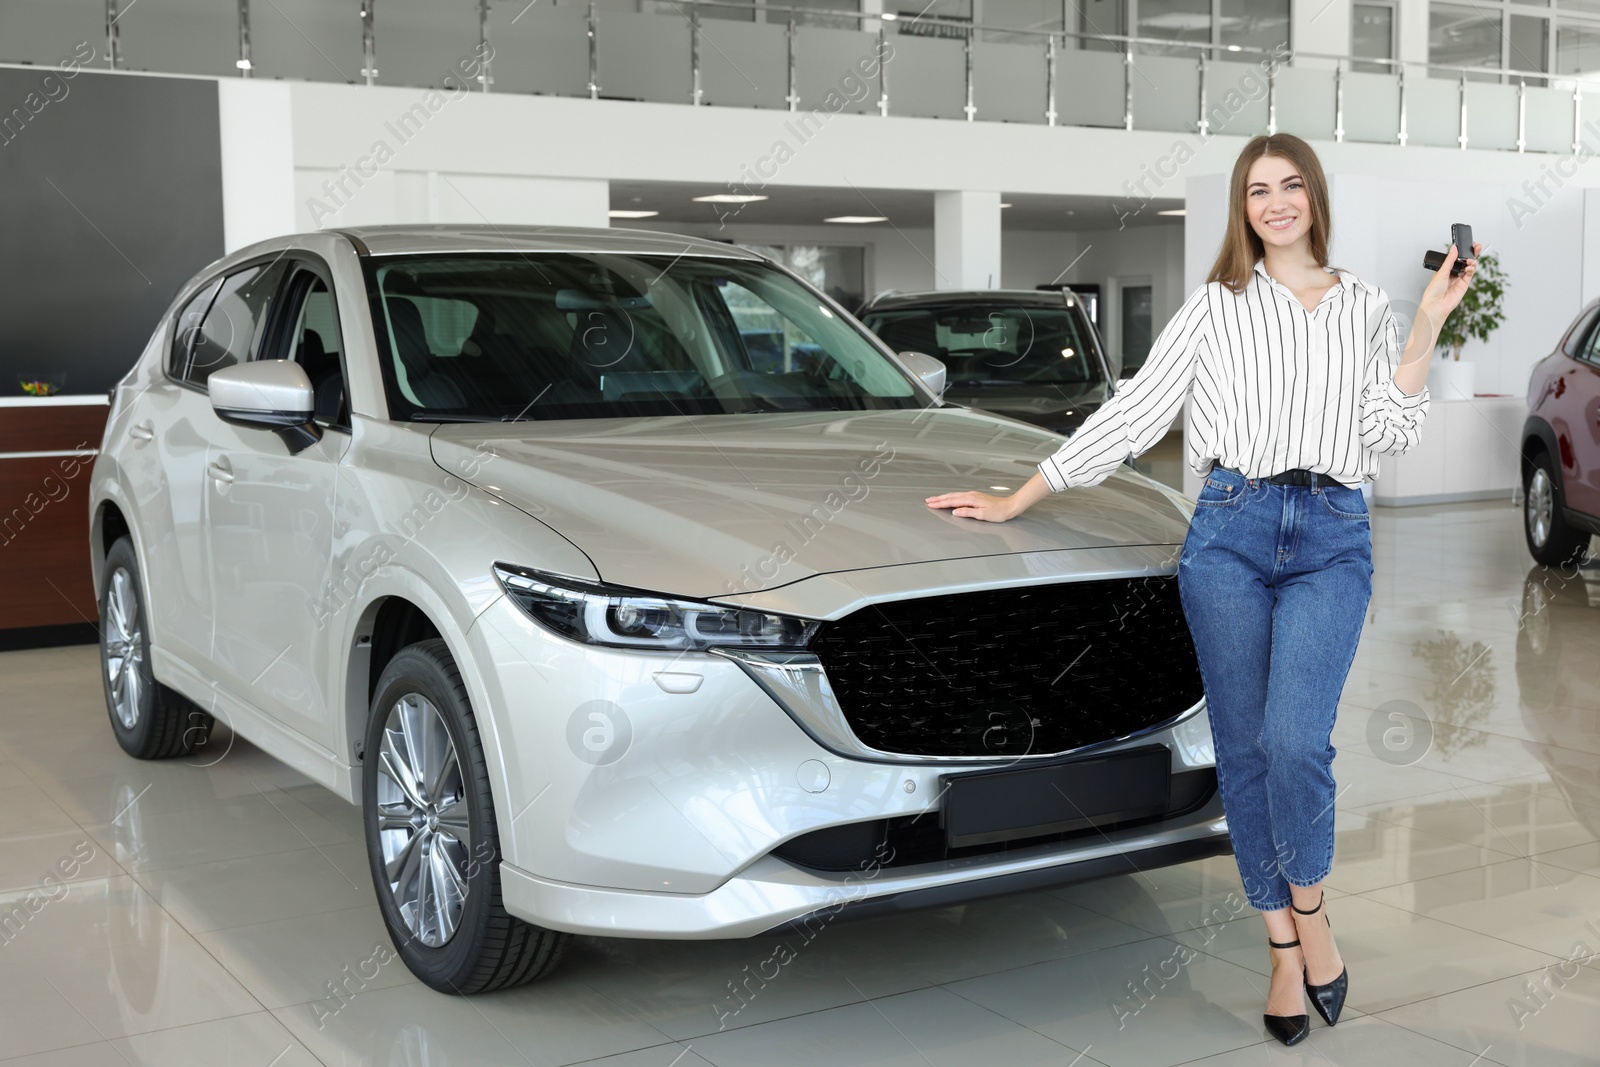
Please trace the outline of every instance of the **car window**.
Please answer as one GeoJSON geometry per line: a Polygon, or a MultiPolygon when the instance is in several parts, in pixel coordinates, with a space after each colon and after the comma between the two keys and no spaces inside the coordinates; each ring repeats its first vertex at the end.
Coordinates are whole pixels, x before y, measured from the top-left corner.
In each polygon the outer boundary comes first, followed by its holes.
{"type": "Polygon", "coordinates": [[[168,363],[168,372],[173,377],[182,378],[189,363],[190,354],[212,300],[221,284],[222,280],[219,276],[199,290],[184,306],[175,319],[175,325],[168,363]]]}
{"type": "Polygon", "coordinates": [[[1566,356],[1579,359],[1591,340],[1591,333],[1596,322],[1600,317],[1600,306],[1585,311],[1569,329],[1561,344],[1561,350],[1566,356]]]}
{"type": "Polygon", "coordinates": [[[343,342],[334,295],[326,279],[316,272],[301,267],[286,286],[282,312],[293,318],[286,345],[280,342],[274,346],[286,349],[281,356],[299,363],[312,384],[315,398],[314,417],[323,425],[348,429],[349,409],[343,366],[343,342]]]}
{"type": "Polygon", "coordinates": [[[1590,314],[1588,322],[1580,324],[1581,330],[1587,333],[1580,345],[1575,346],[1577,350],[1577,358],[1593,364],[1600,364],[1600,328],[1596,328],[1596,324],[1600,322],[1600,312],[1590,314]]]}
{"type": "Polygon", "coordinates": [[[226,276],[192,340],[184,368],[179,378],[203,387],[211,372],[249,360],[257,347],[267,317],[266,313],[285,271],[285,264],[279,260],[271,263],[250,266],[226,276]]]}
{"type": "Polygon", "coordinates": [[[803,328],[745,287],[729,280],[713,290],[730,316],[742,343],[746,367],[754,372],[772,375],[791,374],[798,371],[813,373],[823,354],[820,346],[803,328]]]}
{"type": "Polygon", "coordinates": [[[568,419],[787,411],[873,410],[924,406],[928,399],[867,337],[792,277],[768,263],[716,256],[586,253],[424,255],[372,257],[365,268],[391,415],[398,419],[568,419]]]}
{"type": "Polygon", "coordinates": [[[1008,304],[998,301],[867,312],[864,323],[895,351],[915,351],[936,357],[947,365],[947,386],[1084,384],[1104,380],[1094,346],[1071,309],[1008,304]]]}

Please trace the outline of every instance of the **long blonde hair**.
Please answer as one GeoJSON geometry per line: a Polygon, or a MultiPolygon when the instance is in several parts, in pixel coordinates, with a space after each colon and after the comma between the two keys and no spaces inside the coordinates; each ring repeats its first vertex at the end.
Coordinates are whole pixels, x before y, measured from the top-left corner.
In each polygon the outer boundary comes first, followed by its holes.
{"type": "Polygon", "coordinates": [[[1234,166],[1230,182],[1228,222],[1221,249],[1206,281],[1221,283],[1234,293],[1241,293],[1248,284],[1255,262],[1264,255],[1263,243],[1250,224],[1246,212],[1247,181],[1250,168],[1260,158],[1270,155],[1286,159],[1295,167],[1304,182],[1311,210],[1311,226],[1308,238],[1310,251],[1319,266],[1326,268],[1331,225],[1327,179],[1318,158],[1308,142],[1290,133],[1255,136],[1242,150],[1234,166]]]}

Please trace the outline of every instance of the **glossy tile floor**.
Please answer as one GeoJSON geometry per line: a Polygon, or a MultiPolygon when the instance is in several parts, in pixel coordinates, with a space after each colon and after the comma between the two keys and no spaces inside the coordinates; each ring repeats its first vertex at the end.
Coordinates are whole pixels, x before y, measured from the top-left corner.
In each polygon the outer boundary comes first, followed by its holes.
{"type": "Polygon", "coordinates": [[[433,994],[377,949],[387,944],[367,878],[356,811],[224,733],[187,762],[135,763],[116,748],[105,718],[93,647],[0,654],[0,1061],[41,1065],[554,1065],[593,1061],[618,1067],[1103,1064],[1571,1065],[1600,1063],[1600,739],[1600,575],[1530,568],[1512,506],[1499,503],[1377,512],[1377,591],[1337,726],[1337,851],[1328,908],[1353,982],[1344,1019],[1292,1050],[1267,1042],[1260,1021],[1268,960],[1262,924],[1244,904],[1231,857],[985,903],[829,926],[782,967],[772,962],[779,938],[704,943],[579,939],[560,973],[535,987],[467,1000],[433,994]]]}

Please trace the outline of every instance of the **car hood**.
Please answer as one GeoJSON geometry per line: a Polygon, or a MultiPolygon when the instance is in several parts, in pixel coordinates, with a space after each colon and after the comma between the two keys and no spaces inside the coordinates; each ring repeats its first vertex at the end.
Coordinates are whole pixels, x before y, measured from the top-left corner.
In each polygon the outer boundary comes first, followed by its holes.
{"type": "Polygon", "coordinates": [[[944,392],[945,399],[954,403],[986,410],[1031,423],[1059,433],[1069,433],[1081,425],[1084,419],[1105,401],[1107,392],[1104,382],[1069,385],[952,385],[944,392]]]}
{"type": "MultiPolygon", "coordinates": [[[[511,424],[444,424],[431,437],[432,456],[441,467],[547,524],[587,553],[603,582],[699,598],[767,590],[825,573],[1000,554],[1132,545],[1181,544],[1189,510],[1182,496],[1125,468],[1095,487],[1052,494],[1009,523],[988,523],[929,509],[923,499],[944,491],[1015,489],[1063,442],[1060,436],[984,412],[950,408],[882,412],[725,415],[511,424]]],[[[538,568],[539,559],[504,561],[538,568]]]]}

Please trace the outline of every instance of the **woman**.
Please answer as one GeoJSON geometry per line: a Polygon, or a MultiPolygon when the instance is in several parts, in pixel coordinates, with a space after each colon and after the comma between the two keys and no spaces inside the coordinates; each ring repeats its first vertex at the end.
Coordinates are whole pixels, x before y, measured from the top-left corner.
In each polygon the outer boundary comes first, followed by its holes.
{"type": "Polygon", "coordinates": [[[954,492],[927,498],[928,506],[984,521],[1006,522],[1052,491],[1095,484],[1161,439],[1189,395],[1194,397],[1187,459],[1205,479],[1179,560],[1179,592],[1198,656],[1215,745],[1219,786],[1248,900],[1264,915],[1271,950],[1272,976],[1264,1018],[1268,1032],[1293,1045],[1310,1032],[1301,989],[1330,1026],[1337,1021],[1349,981],[1323,909],[1322,888],[1334,855],[1331,727],[1371,593],[1370,521],[1359,485],[1377,474],[1379,453],[1400,454],[1416,444],[1427,407],[1426,370],[1440,327],[1472,281],[1475,258],[1454,278],[1455,246],[1426,288],[1397,368],[1398,326],[1383,291],[1327,264],[1330,224],[1326,178],[1312,148],[1297,136],[1278,134],[1254,138],[1242,151],[1232,172],[1227,233],[1207,283],[1192,294],[1158,337],[1144,366],[1012,495],[954,492]]]}

